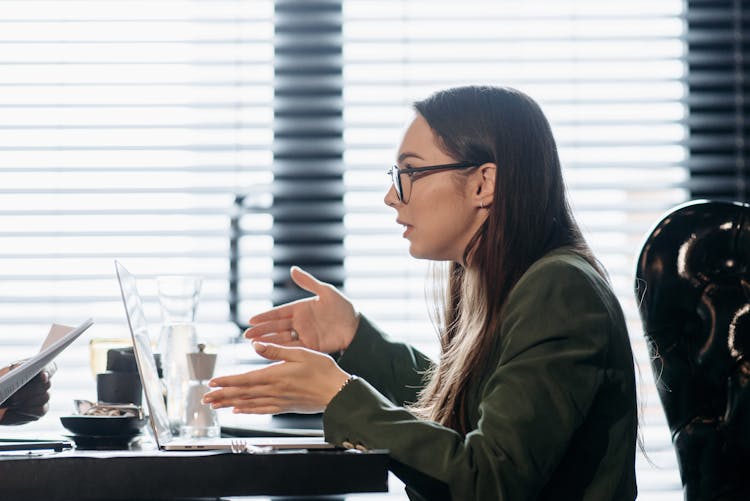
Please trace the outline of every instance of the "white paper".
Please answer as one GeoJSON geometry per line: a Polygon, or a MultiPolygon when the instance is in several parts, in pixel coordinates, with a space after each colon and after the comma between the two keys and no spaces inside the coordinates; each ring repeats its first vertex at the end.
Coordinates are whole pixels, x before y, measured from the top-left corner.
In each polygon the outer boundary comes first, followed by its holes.
{"type": "Polygon", "coordinates": [[[57,324],[53,324],[50,328],[49,332],[40,349],[40,352],[44,350],[52,344],[74,330],[74,327],[57,324]]]}
{"type": "Polygon", "coordinates": [[[4,402],[21,387],[34,377],[42,370],[61,352],[93,324],[93,320],[89,319],[63,336],[49,342],[43,343],[43,348],[40,352],[9,371],[0,377],[0,405],[4,402]]]}

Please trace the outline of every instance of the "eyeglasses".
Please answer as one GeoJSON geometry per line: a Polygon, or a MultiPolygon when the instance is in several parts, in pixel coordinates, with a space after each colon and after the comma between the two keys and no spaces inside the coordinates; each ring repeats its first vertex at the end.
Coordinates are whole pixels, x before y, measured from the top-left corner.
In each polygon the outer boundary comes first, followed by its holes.
{"type": "Polygon", "coordinates": [[[396,164],[386,173],[391,177],[398,199],[404,204],[408,203],[410,197],[411,187],[414,180],[411,176],[415,173],[442,170],[453,170],[470,168],[478,166],[475,163],[462,162],[457,163],[411,168],[400,169],[396,164]],[[402,175],[407,175],[406,180],[402,181],[402,175]]]}

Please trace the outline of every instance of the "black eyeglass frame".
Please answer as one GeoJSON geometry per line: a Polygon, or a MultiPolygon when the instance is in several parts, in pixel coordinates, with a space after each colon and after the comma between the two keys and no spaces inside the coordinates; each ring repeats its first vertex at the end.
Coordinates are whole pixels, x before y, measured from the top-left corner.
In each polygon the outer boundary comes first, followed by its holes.
{"type": "Polygon", "coordinates": [[[445,164],[420,167],[400,169],[397,165],[393,165],[391,169],[387,173],[391,178],[399,201],[405,204],[409,201],[404,199],[403,188],[400,175],[404,174],[411,174],[421,172],[441,170],[451,170],[464,169],[478,166],[478,163],[462,162],[457,163],[445,164]]]}

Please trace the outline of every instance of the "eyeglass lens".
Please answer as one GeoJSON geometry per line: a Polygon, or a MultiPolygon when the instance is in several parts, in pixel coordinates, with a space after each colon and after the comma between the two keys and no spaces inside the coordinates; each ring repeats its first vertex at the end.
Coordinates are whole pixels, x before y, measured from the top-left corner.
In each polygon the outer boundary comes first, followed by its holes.
{"type": "Polygon", "coordinates": [[[393,184],[399,201],[404,201],[404,196],[402,183],[401,178],[398,167],[394,165],[390,171],[392,179],[393,184]]]}

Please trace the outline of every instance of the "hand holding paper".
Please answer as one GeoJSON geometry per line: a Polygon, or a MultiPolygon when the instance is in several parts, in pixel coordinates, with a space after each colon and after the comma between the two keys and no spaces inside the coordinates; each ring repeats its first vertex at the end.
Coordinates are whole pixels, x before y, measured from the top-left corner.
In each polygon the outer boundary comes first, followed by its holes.
{"type": "MultiPolygon", "coordinates": [[[[5,425],[19,425],[34,421],[46,414],[48,407],[50,383],[51,374],[53,373],[52,367],[48,366],[39,373],[10,397],[6,401],[0,409],[0,424],[5,425]]],[[[0,374],[5,374],[8,370],[12,370],[13,366],[0,370],[0,374]]]]}
{"type": "Polygon", "coordinates": [[[56,369],[52,360],[93,324],[91,318],[75,328],[53,325],[53,326],[39,353],[32,357],[0,370],[0,424],[21,424],[38,419],[46,413],[49,398],[50,378],[56,369]]]}

